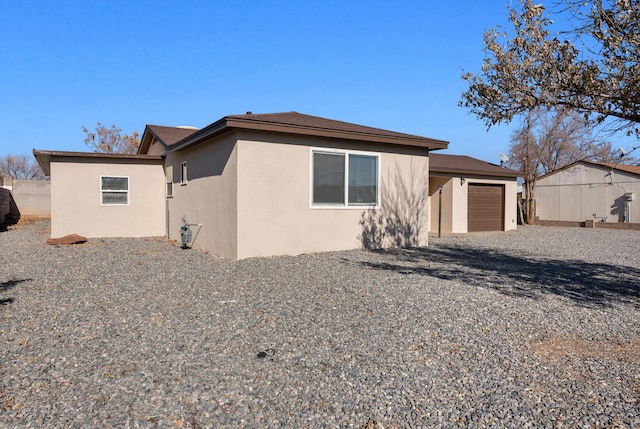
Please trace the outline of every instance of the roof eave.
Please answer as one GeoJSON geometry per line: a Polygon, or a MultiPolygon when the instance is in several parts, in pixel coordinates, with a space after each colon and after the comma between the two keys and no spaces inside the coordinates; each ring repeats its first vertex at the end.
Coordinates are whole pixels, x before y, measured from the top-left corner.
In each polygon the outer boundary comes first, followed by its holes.
{"type": "Polygon", "coordinates": [[[221,134],[230,129],[230,128],[227,124],[227,118],[225,117],[202,129],[171,145],[167,150],[174,151],[183,149],[202,142],[216,135],[221,134]]]}
{"type": "Polygon", "coordinates": [[[619,173],[627,174],[636,176],[640,177],[640,173],[619,168],[619,164],[609,165],[605,163],[596,162],[587,160],[579,160],[572,163],[566,165],[539,177],[538,180],[543,179],[573,167],[579,164],[585,164],[595,168],[598,168],[604,170],[614,170],[619,173]]]}
{"type": "Polygon", "coordinates": [[[218,121],[171,146],[170,150],[179,150],[199,143],[207,139],[232,129],[240,129],[281,133],[312,136],[387,144],[402,146],[421,147],[430,150],[447,149],[449,142],[441,140],[409,136],[390,136],[372,133],[356,132],[290,124],[277,123],[232,117],[225,117],[218,121]]]}
{"type": "Polygon", "coordinates": [[[512,170],[500,171],[486,171],[482,170],[466,169],[451,167],[452,168],[444,167],[434,167],[430,166],[429,169],[430,173],[438,173],[460,175],[475,176],[496,177],[513,178],[522,177],[524,173],[512,170]]]}
{"type": "Polygon", "coordinates": [[[96,159],[121,159],[157,161],[164,159],[164,157],[160,155],[134,154],[105,153],[87,152],[61,151],[55,151],[39,150],[33,149],[33,154],[41,167],[48,177],[50,174],[50,163],[53,158],[73,158],[96,159]]]}

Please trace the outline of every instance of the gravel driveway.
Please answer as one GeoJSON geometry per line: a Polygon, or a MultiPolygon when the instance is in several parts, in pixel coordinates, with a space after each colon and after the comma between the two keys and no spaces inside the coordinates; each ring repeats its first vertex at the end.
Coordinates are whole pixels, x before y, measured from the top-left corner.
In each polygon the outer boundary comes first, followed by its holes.
{"type": "Polygon", "coordinates": [[[640,427],[640,232],[573,228],[523,227],[511,233],[432,239],[429,248],[373,252],[351,251],[230,262],[159,239],[93,239],[79,246],[46,246],[48,223],[32,223],[0,233],[0,427],[83,427],[255,428],[538,427],[640,427]]]}

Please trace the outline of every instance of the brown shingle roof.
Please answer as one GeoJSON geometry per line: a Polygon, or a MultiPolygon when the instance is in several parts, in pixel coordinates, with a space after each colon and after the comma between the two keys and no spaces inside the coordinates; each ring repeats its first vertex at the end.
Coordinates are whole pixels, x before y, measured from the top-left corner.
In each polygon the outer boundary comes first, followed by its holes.
{"type": "Polygon", "coordinates": [[[198,129],[179,127],[172,127],[156,125],[147,125],[147,127],[155,136],[159,140],[167,146],[170,146],[191,135],[198,131],[198,129]]]}
{"type": "Polygon", "coordinates": [[[335,120],[293,112],[286,112],[282,113],[233,115],[227,117],[237,120],[277,124],[288,126],[311,128],[319,130],[327,130],[376,135],[395,137],[404,137],[426,139],[434,142],[437,140],[414,135],[392,131],[335,120]]]}
{"type": "Polygon", "coordinates": [[[233,115],[227,116],[178,142],[172,150],[199,143],[215,135],[234,129],[243,129],[292,134],[324,137],[387,144],[420,147],[428,149],[445,149],[448,145],[447,141],[434,139],[370,127],[293,112],[286,112],[282,113],[233,115]]]}
{"type": "Polygon", "coordinates": [[[506,168],[477,159],[471,157],[460,155],[434,154],[429,154],[429,169],[430,173],[442,173],[472,175],[499,177],[521,177],[523,173],[512,169],[506,168]]]}
{"type": "Polygon", "coordinates": [[[615,168],[615,169],[631,173],[638,174],[640,175],[640,165],[637,166],[625,165],[606,163],[600,163],[610,168],[615,168]]]}
{"type": "Polygon", "coordinates": [[[615,164],[583,160],[580,160],[564,166],[542,176],[540,178],[546,177],[572,167],[578,164],[585,164],[597,167],[600,167],[608,169],[613,169],[637,175],[640,175],[640,166],[635,166],[615,164]]]}

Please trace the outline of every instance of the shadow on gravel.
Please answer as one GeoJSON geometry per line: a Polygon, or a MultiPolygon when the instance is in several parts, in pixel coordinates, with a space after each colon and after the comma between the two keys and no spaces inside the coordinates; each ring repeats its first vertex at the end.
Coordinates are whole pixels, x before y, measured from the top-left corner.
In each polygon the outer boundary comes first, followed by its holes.
{"type": "MultiPolygon", "coordinates": [[[[0,292],[4,292],[9,290],[13,288],[17,285],[23,282],[31,280],[29,279],[23,279],[21,280],[11,280],[4,282],[0,282],[0,292]]],[[[13,298],[0,298],[0,305],[13,303],[16,300],[13,298]]]]}
{"type": "Polygon", "coordinates": [[[442,245],[437,247],[404,249],[386,249],[371,251],[377,254],[386,256],[388,260],[375,262],[367,261],[358,262],[361,266],[381,270],[388,270],[403,274],[415,274],[448,280],[454,280],[472,286],[490,288],[507,295],[536,299],[546,294],[558,295],[572,300],[581,306],[608,306],[614,303],[622,303],[640,307],[640,269],[627,267],[573,260],[534,259],[522,256],[517,256],[487,249],[467,249],[454,246],[442,245]]]}

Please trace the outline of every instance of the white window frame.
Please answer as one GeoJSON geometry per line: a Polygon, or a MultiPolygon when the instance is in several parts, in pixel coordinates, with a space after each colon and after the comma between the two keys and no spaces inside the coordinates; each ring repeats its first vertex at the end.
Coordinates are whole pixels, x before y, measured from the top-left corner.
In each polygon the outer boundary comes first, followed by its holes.
{"type": "Polygon", "coordinates": [[[361,210],[380,209],[381,185],[380,177],[381,167],[381,154],[377,152],[373,152],[328,148],[310,147],[309,194],[309,207],[312,209],[332,209],[361,210]],[[314,180],[314,153],[335,154],[344,155],[345,168],[344,187],[344,204],[314,204],[313,200],[314,180]],[[362,155],[376,158],[377,163],[376,176],[376,205],[349,205],[349,185],[348,181],[349,175],[349,155],[362,155]]]}
{"type": "Polygon", "coordinates": [[[187,177],[187,161],[182,161],[180,165],[180,184],[183,185],[187,185],[188,181],[187,177]]]}
{"type": "Polygon", "coordinates": [[[100,206],[130,206],[130,194],[131,182],[129,176],[109,175],[101,175],[99,183],[100,197],[100,206]],[[106,190],[102,189],[103,178],[127,178],[127,190],[106,190]],[[104,203],[104,196],[105,192],[112,193],[121,193],[126,194],[126,203],[104,203]]]}

